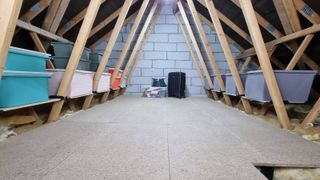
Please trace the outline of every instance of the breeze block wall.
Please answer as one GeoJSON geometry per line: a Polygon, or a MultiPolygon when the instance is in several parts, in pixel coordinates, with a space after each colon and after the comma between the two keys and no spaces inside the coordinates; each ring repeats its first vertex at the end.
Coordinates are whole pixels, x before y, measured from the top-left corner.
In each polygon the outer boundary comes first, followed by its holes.
{"type": "MultiPolygon", "coordinates": [[[[128,85],[126,93],[128,95],[137,95],[141,96],[143,92],[146,88],[151,86],[152,78],[166,78],[167,83],[168,72],[185,72],[187,77],[186,81],[187,89],[187,95],[192,96],[204,96],[205,94],[197,69],[196,69],[188,49],[184,38],[176,19],[172,11],[172,5],[167,4],[163,7],[154,31],[149,40],[145,48],[144,53],[140,60],[128,85]]],[[[207,25],[203,24],[204,29],[222,73],[228,72],[228,66],[224,55],[215,32],[207,25]]],[[[114,67],[115,63],[121,52],[121,50],[124,44],[132,26],[134,20],[123,27],[113,51],[112,55],[109,61],[108,66],[114,67]]],[[[199,43],[208,67],[210,74],[213,74],[212,70],[208,62],[207,57],[201,43],[199,43]]],[[[108,42],[101,42],[97,49],[102,51],[108,42]]],[[[193,22],[191,21],[194,31],[199,42],[201,42],[197,31],[193,22]]],[[[231,47],[234,54],[236,55],[239,51],[235,48],[231,47]]]]}

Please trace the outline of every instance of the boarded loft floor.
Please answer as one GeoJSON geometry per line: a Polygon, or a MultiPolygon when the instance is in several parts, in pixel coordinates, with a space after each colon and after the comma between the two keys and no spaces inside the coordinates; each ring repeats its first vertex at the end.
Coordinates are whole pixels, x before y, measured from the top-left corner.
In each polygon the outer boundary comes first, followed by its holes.
{"type": "Polygon", "coordinates": [[[254,180],[265,178],[254,166],[262,166],[320,167],[320,146],[307,141],[295,135],[255,119],[237,110],[206,98],[168,99],[150,99],[138,97],[121,97],[110,102],[76,114],[70,118],[35,129],[0,144],[0,179],[162,179],[254,179],[254,180]]]}

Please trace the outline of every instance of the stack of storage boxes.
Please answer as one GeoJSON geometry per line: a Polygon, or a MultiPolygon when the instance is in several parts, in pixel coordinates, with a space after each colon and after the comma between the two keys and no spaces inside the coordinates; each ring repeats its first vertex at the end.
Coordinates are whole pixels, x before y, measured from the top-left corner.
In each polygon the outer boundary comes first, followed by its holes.
{"type": "MultiPolygon", "coordinates": [[[[53,57],[55,66],[58,69],[65,69],[67,65],[71,55],[72,51],[74,47],[74,44],[70,43],[60,42],[53,42],[52,45],[54,52],[55,56],[53,57]]],[[[86,48],[85,48],[83,52],[77,68],[79,70],[83,70],[88,71],[90,68],[90,63],[89,59],[90,49],[86,48]]]]}
{"type": "Polygon", "coordinates": [[[46,72],[45,73],[46,61],[50,60],[50,56],[51,55],[23,49],[19,48],[11,47],[9,51],[2,80],[0,82],[0,108],[5,108],[14,107],[36,103],[44,102],[49,100],[48,95],[48,80],[51,76],[51,74],[46,72]]]}

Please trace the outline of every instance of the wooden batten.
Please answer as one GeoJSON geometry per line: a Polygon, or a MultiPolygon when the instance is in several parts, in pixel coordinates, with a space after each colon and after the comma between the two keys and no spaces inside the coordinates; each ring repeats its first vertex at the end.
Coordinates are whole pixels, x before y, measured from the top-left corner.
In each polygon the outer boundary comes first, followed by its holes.
{"type": "Polygon", "coordinates": [[[255,14],[251,0],[240,0],[241,8],[243,13],[254,44],[254,48],[255,48],[266,83],[276,111],[277,115],[282,126],[287,129],[291,129],[292,127],[290,123],[289,119],[280,91],[275,75],[273,71],[271,63],[265,45],[255,14]]]}
{"type": "Polygon", "coordinates": [[[141,31],[138,37],[131,54],[128,60],[122,75],[120,82],[120,84],[125,80],[125,76],[129,73],[129,69],[135,57],[137,52],[139,51],[139,47],[140,47],[146,32],[156,11],[158,6],[158,0],[156,0],[153,5],[149,13],[141,31]]]}
{"type": "MultiPolygon", "coordinates": [[[[92,27],[97,14],[101,4],[101,0],[91,0],[90,4],[89,4],[87,13],[86,14],[82,25],[75,44],[72,52],[65,72],[57,94],[59,96],[66,97],[75,71],[78,65],[81,56],[85,47],[85,45],[89,36],[90,31],[92,27]]],[[[60,101],[53,104],[52,109],[49,116],[48,122],[52,122],[58,120],[64,103],[64,99],[60,101]]]]}
{"type": "Polygon", "coordinates": [[[0,1],[0,25],[1,23],[0,30],[0,35],[1,33],[0,40],[0,81],[2,78],[2,73],[3,75],[4,67],[6,62],[7,56],[11,43],[14,33],[18,18],[21,8],[22,4],[22,0],[17,0],[3,1],[4,0],[0,1]]]}

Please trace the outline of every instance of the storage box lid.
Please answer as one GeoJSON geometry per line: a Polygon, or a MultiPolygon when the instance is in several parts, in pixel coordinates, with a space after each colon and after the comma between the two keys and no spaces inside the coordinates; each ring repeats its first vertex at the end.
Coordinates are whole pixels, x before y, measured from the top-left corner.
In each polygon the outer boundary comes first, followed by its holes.
{"type": "Polygon", "coordinates": [[[41,78],[45,77],[49,78],[50,77],[54,74],[46,72],[37,72],[21,71],[4,71],[3,76],[4,77],[43,77],[41,78]]]}
{"type": "MultiPolygon", "coordinates": [[[[58,72],[64,72],[67,70],[65,69],[48,69],[45,71],[49,72],[53,72],[51,73],[58,72]]],[[[95,74],[95,72],[80,70],[76,70],[75,72],[77,73],[88,74],[95,74]]]]}
{"type": "MultiPolygon", "coordinates": [[[[63,45],[67,45],[74,46],[74,43],[70,42],[51,42],[51,45],[62,44],[63,45]]],[[[90,49],[85,47],[85,50],[90,51],[90,49]]]]}
{"type": "Polygon", "coordinates": [[[39,52],[25,49],[14,47],[10,47],[9,52],[11,53],[22,54],[31,56],[35,56],[47,59],[50,59],[51,55],[49,54],[39,52]]]}
{"type": "MultiPolygon", "coordinates": [[[[317,72],[318,71],[310,70],[274,70],[274,73],[279,73],[294,74],[314,74],[314,76],[317,72]]],[[[262,72],[262,70],[257,70],[255,71],[250,71],[245,74],[261,74],[262,72]]]]}

